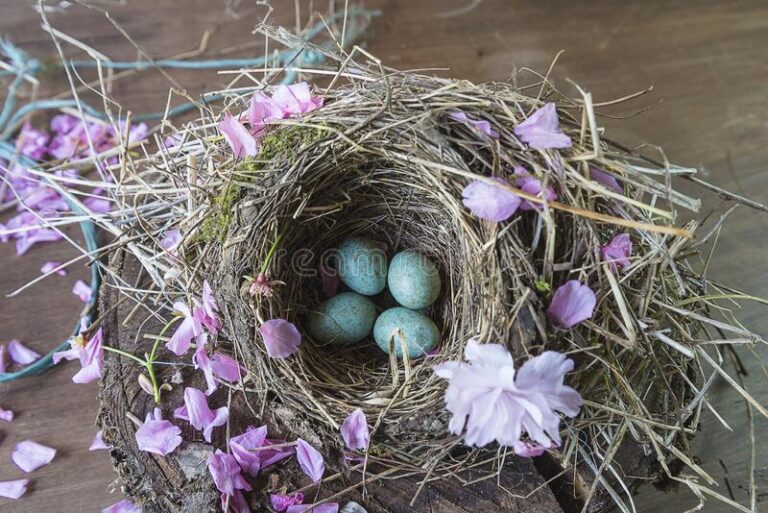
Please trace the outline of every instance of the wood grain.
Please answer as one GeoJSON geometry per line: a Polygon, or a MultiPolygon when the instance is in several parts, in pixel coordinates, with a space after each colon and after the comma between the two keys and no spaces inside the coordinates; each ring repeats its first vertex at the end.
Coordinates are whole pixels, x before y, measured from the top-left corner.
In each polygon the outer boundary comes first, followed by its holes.
{"type": "MultiPolygon", "coordinates": [[[[698,167],[710,181],[768,203],[768,64],[768,4],[760,0],[734,0],[729,2],[652,0],[644,2],[486,0],[459,16],[444,16],[471,2],[428,0],[415,1],[381,0],[366,3],[383,11],[368,35],[369,49],[391,66],[402,68],[451,68],[434,73],[479,81],[506,79],[516,66],[545,71],[558,50],[566,50],[552,76],[568,92],[564,78],[570,78],[592,91],[597,101],[613,99],[654,85],[654,95],[606,112],[625,116],[663,99],[662,105],[628,120],[601,119],[610,137],[633,145],[644,141],[663,146],[671,162],[698,167]]],[[[61,449],[53,465],[33,473],[34,489],[22,502],[0,501],[0,512],[53,511],[64,513],[97,511],[120,498],[107,492],[114,477],[106,453],[87,453],[97,409],[96,387],[71,385],[72,366],[63,366],[40,378],[0,386],[0,403],[19,412],[18,421],[0,426],[7,436],[0,446],[0,479],[18,478],[20,472],[8,461],[14,444],[28,437],[61,449]]],[[[264,9],[245,3],[236,7],[239,19],[225,11],[223,1],[137,0],[109,7],[115,18],[154,56],[168,56],[196,48],[205,29],[219,25],[211,40],[212,48],[222,48],[257,40],[250,30],[264,9]]],[[[76,273],[34,287],[19,299],[0,298],[1,341],[19,337],[40,351],[53,346],[69,332],[80,305],[69,292],[76,273]]],[[[720,488],[740,502],[747,501],[749,451],[745,441],[748,430],[743,403],[722,383],[713,390],[712,402],[734,431],[729,433],[708,413],[704,420],[708,426],[695,441],[704,470],[729,481],[720,488]]],[[[768,296],[768,263],[764,240],[768,218],[741,207],[729,219],[707,274],[754,295],[768,296]]],[[[134,58],[135,52],[100,14],[76,6],[49,17],[57,28],[85,40],[113,58],[134,58]]],[[[49,37],[39,29],[38,16],[26,1],[6,0],[0,8],[0,32],[38,57],[51,60],[55,55],[49,37]]],[[[0,245],[0,290],[6,294],[38,274],[39,267],[45,260],[61,260],[75,252],[60,243],[35,248],[23,258],[15,257],[11,245],[0,245]]],[[[125,109],[143,113],[164,108],[168,83],[155,72],[119,83],[114,93],[125,109]]],[[[681,511],[695,503],[687,492],[661,495],[646,487],[637,497],[638,511],[681,511]]],[[[225,84],[214,72],[170,72],[193,94],[225,84]]],[[[768,385],[756,359],[743,351],[749,389],[763,405],[768,403],[768,385]]],[[[762,334],[768,333],[765,309],[748,303],[737,314],[743,322],[762,334]]],[[[768,446],[761,444],[757,456],[757,487],[764,490],[768,479],[768,446]]],[[[291,21],[292,2],[277,3],[277,17],[291,21]]],[[[60,74],[47,75],[52,93],[66,87],[60,74]]],[[[703,212],[720,205],[718,199],[706,194],[703,212]]],[[[768,432],[765,419],[756,419],[757,437],[768,432]]],[[[706,512],[728,511],[725,506],[708,502],[706,512]]]]}

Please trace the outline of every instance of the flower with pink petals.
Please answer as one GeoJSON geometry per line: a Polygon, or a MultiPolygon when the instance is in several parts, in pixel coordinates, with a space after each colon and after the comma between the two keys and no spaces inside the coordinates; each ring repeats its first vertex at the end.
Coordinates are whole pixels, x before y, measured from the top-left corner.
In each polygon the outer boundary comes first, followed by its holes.
{"type": "Polygon", "coordinates": [[[631,264],[630,258],[633,248],[632,242],[629,234],[623,233],[614,236],[608,244],[601,247],[601,255],[604,261],[608,263],[613,267],[617,266],[623,269],[627,267],[631,264]]]}
{"type": "Polygon", "coordinates": [[[249,427],[245,433],[230,439],[230,450],[243,471],[255,477],[262,468],[262,452],[260,449],[266,445],[267,435],[267,426],[256,427],[249,427]]]}
{"type": "Polygon", "coordinates": [[[167,231],[163,237],[159,242],[159,246],[174,256],[178,254],[178,248],[183,240],[183,236],[179,229],[173,229],[167,231]]]}
{"type": "Polygon", "coordinates": [[[583,321],[592,317],[596,304],[596,297],[594,291],[586,285],[581,284],[578,280],[570,280],[559,287],[555,292],[546,313],[548,318],[557,326],[563,329],[567,329],[583,321]]]}
{"type": "Polygon", "coordinates": [[[534,149],[564,148],[568,148],[572,146],[572,141],[559,127],[559,123],[555,103],[548,103],[533,113],[525,120],[514,128],[514,132],[520,139],[534,149]]]}
{"type": "Polygon", "coordinates": [[[199,318],[202,325],[206,327],[212,334],[216,334],[220,328],[221,324],[218,315],[218,306],[209,283],[204,279],[199,318]]]}
{"type": "MultiPolygon", "coordinates": [[[[522,167],[516,167],[515,170],[517,188],[527,193],[540,198],[545,199],[549,202],[557,200],[557,195],[553,187],[548,185],[545,189],[542,186],[542,181],[532,176],[522,167]]],[[[526,211],[537,209],[541,209],[543,205],[530,202],[526,200],[522,200],[519,209],[526,211]]]]}
{"type": "Polygon", "coordinates": [[[53,361],[57,364],[63,359],[70,361],[78,359],[81,365],[81,370],[73,376],[72,381],[81,384],[92,382],[102,377],[103,367],[103,333],[100,327],[91,338],[87,339],[84,334],[85,328],[81,325],[81,333],[70,340],[70,349],[65,351],[57,352],[53,354],[53,361]]]}
{"type": "Polygon", "coordinates": [[[283,319],[273,319],[267,321],[260,326],[259,331],[262,336],[268,355],[273,358],[285,358],[299,351],[301,340],[301,335],[295,325],[290,322],[283,319]]]}
{"type": "Polygon", "coordinates": [[[157,454],[161,456],[165,456],[173,452],[182,442],[181,433],[181,429],[167,420],[163,420],[160,408],[156,408],[151,412],[147,413],[145,421],[135,434],[135,438],[139,449],[146,452],[157,454]]]}
{"type": "Polygon", "coordinates": [[[29,482],[28,478],[19,480],[5,481],[0,481],[0,497],[11,499],[18,499],[26,493],[29,482]]]}
{"type": "Polygon", "coordinates": [[[259,137],[263,134],[267,123],[281,119],[285,116],[281,107],[271,98],[262,92],[257,92],[253,96],[249,105],[248,114],[248,118],[251,125],[251,132],[254,136],[259,137]]]}
{"type": "MultiPolygon", "coordinates": [[[[521,198],[516,194],[503,189],[500,187],[481,181],[473,181],[463,189],[462,194],[464,206],[470,209],[473,214],[482,219],[494,222],[500,222],[509,219],[517,210],[521,202],[521,198]]],[[[493,180],[505,185],[510,185],[507,180],[500,178],[493,178],[493,180]]]]}
{"type": "Polygon", "coordinates": [[[486,120],[475,120],[471,118],[465,113],[459,110],[449,112],[448,116],[453,120],[461,122],[490,137],[496,139],[500,138],[500,134],[492,128],[490,122],[486,120]]]}
{"type": "Polygon", "coordinates": [[[461,434],[466,428],[465,441],[468,445],[482,447],[494,441],[522,452],[530,450],[536,445],[548,448],[560,444],[558,411],[569,416],[576,416],[582,400],[577,392],[563,383],[564,374],[573,369],[573,362],[559,353],[546,352],[527,361],[516,374],[512,357],[504,346],[497,344],[481,344],[471,339],[464,350],[467,363],[454,361],[446,362],[435,367],[436,375],[449,381],[445,397],[447,409],[453,414],[448,429],[455,434],[461,434]],[[525,431],[532,443],[521,445],[521,437],[525,431]]]}
{"type": "Polygon", "coordinates": [[[248,292],[253,296],[263,296],[268,298],[273,296],[273,283],[269,280],[264,272],[260,272],[250,285],[248,292]]]}
{"type": "Polygon", "coordinates": [[[281,85],[276,88],[272,95],[272,99],[275,104],[282,109],[284,115],[298,115],[307,113],[316,109],[323,105],[323,98],[316,96],[312,97],[309,85],[305,82],[289,85],[281,85]]]}
{"type": "Polygon", "coordinates": [[[170,339],[165,345],[168,349],[178,356],[184,355],[189,349],[193,338],[199,341],[203,331],[202,324],[200,320],[200,314],[195,315],[185,303],[178,301],[173,304],[174,311],[178,313],[183,319],[170,339]]]}
{"type": "Polygon", "coordinates": [[[341,434],[347,448],[351,450],[367,450],[369,445],[370,439],[369,429],[366,417],[361,408],[357,408],[346,418],[341,427],[341,434]]]}
{"type": "Polygon", "coordinates": [[[40,272],[43,274],[54,273],[60,276],[65,276],[67,273],[66,269],[63,268],[59,269],[61,266],[61,262],[53,261],[44,263],[42,267],[41,265],[40,272]]]}
{"type": "Polygon", "coordinates": [[[81,280],[77,280],[73,286],[72,293],[78,297],[82,302],[87,303],[91,301],[93,294],[91,287],[81,280]]]}
{"type": "Polygon", "coordinates": [[[103,430],[99,430],[96,434],[88,450],[91,451],[105,450],[109,450],[110,446],[105,443],[103,439],[103,430]]]}
{"type": "Polygon", "coordinates": [[[326,503],[317,505],[313,504],[309,504],[289,506],[285,513],[338,513],[339,509],[338,503],[326,503]]]}
{"type": "Polygon", "coordinates": [[[14,417],[14,413],[12,410],[4,409],[0,406],[0,420],[7,421],[5,422],[10,422],[12,421],[14,417]]]}
{"type": "Polygon", "coordinates": [[[311,479],[313,483],[317,483],[321,481],[325,470],[324,460],[322,454],[308,443],[299,437],[296,441],[296,448],[297,460],[303,472],[311,479]]]}
{"type": "Polygon", "coordinates": [[[239,381],[243,373],[243,369],[235,360],[228,356],[219,353],[215,353],[209,358],[206,346],[201,344],[194,353],[193,360],[195,367],[203,372],[205,377],[207,386],[206,395],[211,395],[217,388],[216,378],[229,382],[234,382],[239,381]]]}
{"type": "Polygon", "coordinates": [[[141,508],[131,501],[126,499],[124,499],[102,510],[101,513],[142,513],[142,508],[141,508]]]}
{"type": "Polygon", "coordinates": [[[209,406],[206,396],[201,390],[191,387],[186,387],[184,391],[184,406],[177,408],[174,412],[174,417],[188,421],[196,429],[203,432],[205,440],[210,443],[213,429],[225,425],[229,417],[229,411],[228,407],[224,406],[212,411],[209,406]]]}
{"type": "Polygon", "coordinates": [[[240,467],[234,457],[218,449],[213,453],[209,454],[207,461],[209,471],[218,490],[227,495],[232,496],[236,490],[251,490],[251,486],[245,480],[242,476],[240,467]]]}
{"type": "Polygon", "coordinates": [[[291,506],[302,504],[304,500],[304,495],[300,492],[290,494],[270,494],[270,502],[273,509],[277,512],[284,512],[291,506]]]}
{"type": "Polygon", "coordinates": [[[26,440],[17,444],[11,458],[16,465],[25,472],[30,473],[41,467],[49,464],[54,458],[56,454],[56,450],[38,443],[30,440],[26,440]]]}
{"type": "Polygon", "coordinates": [[[19,340],[13,339],[8,344],[7,349],[10,360],[19,365],[28,365],[33,363],[41,357],[41,355],[23,345],[19,340]]]}
{"type": "Polygon", "coordinates": [[[48,150],[49,136],[47,132],[33,128],[28,121],[22,127],[16,139],[16,147],[19,153],[35,160],[42,160],[46,155],[48,150]]]}
{"type": "Polygon", "coordinates": [[[230,115],[227,115],[218,125],[219,130],[229,144],[236,158],[242,158],[248,156],[255,156],[257,153],[257,144],[256,140],[240,122],[230,115]]]}

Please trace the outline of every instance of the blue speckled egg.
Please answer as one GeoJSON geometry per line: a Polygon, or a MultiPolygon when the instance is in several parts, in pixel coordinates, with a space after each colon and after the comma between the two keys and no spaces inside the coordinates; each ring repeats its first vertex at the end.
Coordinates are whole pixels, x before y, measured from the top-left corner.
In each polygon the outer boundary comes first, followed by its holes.
{"type": "Polygon", "coordinates": [[[379,347],[388,355],[390,347],[390,340],[394,338],[394,347],[396,356],[402,359],[403,347],[401,340],[405,343],[410,358],[418,358],[433,350],[440,343],[440,334],[438,328],[430,318],[419,312],[402,307],[396,307],[384,311],[377,319],[374,326],[374,338],[379,347]]]}
{"type": "Polygon", "coordinates": [[[390,263],[388,277],[389,290],[398,303],[408,308],[417,310],[428,307],[436,301],[440,293],[441,283],[437,266],[429,259],[421,253],[410,250],[405,250],[395,255],[390,263]]]}
{"type": "Polygon", "coordinates": [[[372,241],[362,238],[351,238],[344,241],[338,249],[337,258],[337,267],[340,278],[350,289],[364,295],[374,295],[379,293],[385,288],[387,279],[387,258],[385,252],[372,241]]]}
{"type": "Polygon", "coordinates": [[[357,342],[370,335],[376,316],[376,308],[373,302],[366,297],[354,292],[345,292],[338,294],[322,303],[308,315],[308,328],[315,341],[324,344],[346,345],[357,342]]]}

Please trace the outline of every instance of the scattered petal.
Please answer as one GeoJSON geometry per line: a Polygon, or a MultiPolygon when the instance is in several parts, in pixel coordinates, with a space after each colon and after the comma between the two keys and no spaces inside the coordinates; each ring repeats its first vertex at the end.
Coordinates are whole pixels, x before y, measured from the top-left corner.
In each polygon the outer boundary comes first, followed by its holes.
{"type": "Polygon", "coordinates": [[[178,255],[178,248],[183,240],[183,237],[179,229],[173,229],[168,231],[167,231],[163,237],[159,242],[160,247],[168,252],[173,255],[178,255]]]}
{"type": "Polygon", "coordinates": [[[102,510],[101,513],[142,513],[142,509],[131,501],[126,499],[124,499],[102,510]]]}
{"type": "Polygon", "coordinates": [[[468,125],[492,138],[496,139],[500,137],[500,134],[492,128],[490,122],[486,120],[476,120],[469,118],[467,114],[460,110],[457,110],[449,112],[448,116],[452,119],[456,121],[462,122],[468,125]]]}
{"type": "Polygon", "coordinates": [[[321,453],[301,438],[298,438],[296,442],[297,444],[296,448],[297,460],[304,473],[315,483],[321,482],[325,470],[325,466],[323,457],[321,453]]]}
{"type": "Polygon", "coordinates": [[[268,355],[273,358],[285,358],[299,351],[301,340],[301,336],[295,325],[290,322],[283,319],[273,319],[267,321],[260,326],[259,330],[263,338],[268,355]]]}
{"type": "Polygon", "coordinates": [[[582,284],[577,280],[571,280],[557,288],[546,313],[551,321],[560,328],[567,329],[583,321],[592,317],[596,304],[596,297],[594,292],[587,286],[582,284]]]}
{"type": "Polygon", "coordinates": [[[361,408],[357,408],[346,418],[341,427],[341,434],[347,448],[351,450],[367,450],[369,445],[370,438],[369,429],[366,417],[361,408]]]}
{"type": "Polygon", "coordinates": [[[14,412],[10,410],[4,409],[0,406],[0,420],[6,421],[7,422],[11,422],[14,418],[14,412]]]}
{"type": "Polygon", "coordinates": [[[165,345],[168,349],[178,356],[184,355],[189,349],[192,339],[199,339],[203,333],[202,324],[200,320],[200,314],[195,315],[185,303],[178,301],[173,304],[174,311],[179,313],[183,319],[170,339],[165,345]]]}
{"type": "Polygon", "coordinates": [[[209,454],[207,462],[209,471],[218,490],[223,493],[230,496],[234,494],[236,490],[251,490],[251,487],[242,476],[240,467],[234,457],[218,449],[213,453],[209,454]]]}
{"type": "MultiPolygon", "coordinates": [[[[482,181],[473,181],[463,189],[462,194],[464,206],[470,209],[474,215],[482,219],[494,222],[500,222],[509,219],[515,212],[521,203],[521,199],[518,195],[482,181]]],[[[494,178],[494,180],[505,185],[509,185],[509,182],[501,178],[494,178]]]]}
{"type": "Polygon", "coordinates": [[[299,505],[289,506],[286,511],[286,513],[305,513],[303,512],[311,513],[338,513],[339,509],[338,503],[323,503],[325,504],[313,505],[299,505]]]}
{"type": "Polygon", "coordinates": [[[201,305],[201,309],[200,321],[211,333],[216,334],[220,327],[220,322],[218,318],[218,306],[209,283],[204,279],[201,305]]]}
{"type": "Polygon", "coordinates": [[[83,204],[92,212],[98,214],[104,214],[110,212],[112,209],[112,202],[108,198],[102,197],[88,197],[83,200],[83,204]]]}
{"type": "Polygon", "coordinates": [[[590,176],[593,180],[618,193],[623,194],[623,188],[619,183],[616,178],[609,174],[596,168],[590,167],[590,176]]]}
{"type": "Polygon", "coordinates": [[[320,107],[323,105],[323,97],[312,97],[309,86],[305,81],[297,84],[287,85],[281,85],[277,87],[272,95],[272,99],[283,111],[284,115],[298,115],[307,113],[320,107]]]}
{"type": "Polygon", "coordinates": [[[203,432],[205,440],[210,443],[213,429],[225,425],[229,417],[229,409],[225,406],[212,411],[209,406],[205,395],[201,390],[191,387],[186,387],[184,391],[184,406],[176,409],[174,412],[174,416],[179,419],[186,420],[196,429],[203,432]]]}
{"type": "Polygon", "coordinates": [[[42,267],[41,265],[40,272],[43,274],[47,274],[53,272],[60,276],[65,276],[67,273],[66,269],[59,269],[55,271],[54,270],[61,266],[61,262],[53,261],[44,263],[42,267]]]}
{"type": "Polygon", "coordinates": [[[90,339],[86,339],[84,334],[85,328],[84,325],[81,329],[81,334],[75,337],[70,340],[70,349],[65,351],[57,352],[53,354],[53,360],[56,365],[63,359],[70,361],[78,359],[81,365],[81,370],[73,376],[72,381],[81,384],[89,383],[102,378],[103,368],[103,332],[100,327],[90,339]]]}
{"type": "Polygon", "coordinates": [[[12,460],[19,468],[28,473],[32,472],[43,466],[48,465],[54,458],[56,454],[56,450],[30,440],[26,440],[17,444],[12,455],[12,460]]]}
{"type": "Polygon", "coordinates": [[[291,506],[303,504],[304,498],[304,494],[299,492],[285,495],[281,494],[270,494],[270,502],[273,509],[278,512],[284,512],[291,506]]]}
{"type": "Polygon", "coordinates": [[[160,408],[155,408],[153,412],[149,412],[146,417],[144,424],[136,431],[135,436],[138,448],[143,451],[165,456],[173,452],[182,443],[181,433],[181,429],[167,420],[163,420],[160,408]]]}
{"type": "Polygon", "coordinates": [[[13,362],[19,365],[28,365],[38,360],[41,356],[40,354],[26,347],[18,340],[14,339],[9,342],[7,347],[8,355],[13,362]]]}
{"type": "Polygon", "coordinates": [[[520,441],[513,444],[513,449],[515,454],[522,457],[536,457],[540,456],[546,452],[546,448],[538,444],[527,441],[520,441]]]}
{"type": "Polygon", "coordinates": [[[624,233],[615,235],[609,243],[601,247],[601,253],[603,260],[613,266],[617,266],[623,269],[627,267],[631,264],[630,258],[633,248],[631,239],[629,234],[624,233]]]}
{"type": "Polygon", "coordinates": [[[91,287],[81,280],[77,280],[73,286],[72,293],[78,297],[82,302],[87,303],[91,301],[93,293],[91,287]]]}
{"type": "Polygon", "coordinates": [[[226,512],[231,510],[235,513],[251,513],[251,509],[247,502],[243,493],[241,490],[235,490],[234,494],[229,495],[222,493],[221,498],[222,510],[226,512]]]}
{"type": "Polygon", "coordinates": [[[546,105],[533,113],[524,121],[514,128],[514,132],[520,139],[534,149],[565,148],[569,148],[572,144],[571,139],[560,130],[556,107],[554,103],[547,103],[546,105]]]}
{"type": "Polygon", "coordinates": [[[29,482],[28,478],[19,480],[5,481],[0,481],[0,497],[11,499],[18,499],[26,493],[29,482]]]}
{"type": "Polygon", "coordinates": [[[243,471],[253,476],[257,476],[262,467],[263,450],[258,450],[266,445],[267,430],[267,426],[256,427],[249,427],[246,432],[238,436],[231,438],[229,446],[233,456],[240,466],[243,471]]]}
{"type": "MultiPolygon", "coordinates": [[[[545,198],[548,202],[557,200],[557,195],[553,187],[548,185],[544,190],[542,187],[542,181],[532,176],[522,167],[515,167],[516,185],[522,191],[540,198],[545,198]]],[[[526,200],[522,200],[519,209],[526,211],[543,208],[544,205],[532,203],[526,200]]]]}
{"type": "Polygon", "coordinates": [[[91,451],[108,450],[112,448],[106,444],[103,439],[103,430],[99,430],[96,434],[88,450],[91,451]]]}
{"type": "Polygon", "coordinates": [[[219,130],[228,142],[236,158],[241,158],[247,156],[255,156],[257,153],[257,145],[256,140],[242,124],[229,114],[218,125],[219,130]]]}

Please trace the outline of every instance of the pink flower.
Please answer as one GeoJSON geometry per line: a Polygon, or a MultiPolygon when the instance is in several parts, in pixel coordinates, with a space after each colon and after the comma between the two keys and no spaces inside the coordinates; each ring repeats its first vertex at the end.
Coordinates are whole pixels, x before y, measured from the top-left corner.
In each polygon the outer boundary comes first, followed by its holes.
{"type": "Polygon", "coordinates": [[[137,445],[140,450],[147,452],[165,456],[173,452],[182,443],[181,433],[181,429],[167,420],[163,420],[160,408],[155,408],[153,412],[148,412],[145,421],[135,434],[137,445]]]}
{"type": "Polygon", "coordinates": [[[230,439],[230,450],[243,471],[255,477],[259,472],[262,467],[262,451],[260,449],[266,445],[267,430],[267,426],[262,426],[257,428],[249,427],[245,433],[230,439]]]}
{"type": "Polygon", "coordinates": [[[60,114],[55,116],[51,119],[50,126],[51,130],[58,134],[65,134],[71,132],[77,125],[80,121],[77,117],[67,114],[60,114]]]}
{"type": "Polygon", "coordinates": [[[259,331],[263,338],[268,355],[273,358],[285,358],[299,351],[301,340],[301,336],[296,326],[288,321],[281,319],[273,319],[267,321],[260,326],[259,331]]]}
{"type": "Polygon", "coordinates": [[[209,471],[218,490],[223,493],[230,496],[234,495],[236,490],[251,490],[251,486],[244,479],[241,474],[240,468],[234,457],[217,449],[215,453],[209,454],[207,462],[209,471]]]}
{"type": "Polygon", "coordinates": [[[514,128],[514,132],[520,139],[534,149],[565,148],[569,148],[572,144],[571,139],[560,130],[556,107],[554,103],[549,103],[532,114],[524,121],[514,128]]]}
{"type": "Polygon", "coordinates": [[[165,345],[168,349],[178,356],[185,354],[188,351],[193,337],[199,341],[202,333],[202,324],[200,320],[200,314],[194,315],[188,306],[181,301],[177,301],[173,305],[174,310],[183,316],[183,319],[170,339],[165,345]]]}
{"type": "Polygon", "coordinates": [[[346,418],[341,427],[341,434],[347,448],[351,450],[367,450],[368,448],[370,439],[369,430],[366,417],[361,408],[357,408],[346,418]]]}
{"type": "Polygon", "coordinates": [[[252,98],[248,110],[248,116],[251,126],[251,133],[258,137],[262,135],[268,122],[282,119],[284,115],[282,108],[274,101],[262,92],[256,92],[252,98]]]}
{"type": "Polygon", "coordinates": [[[103,333],[101,327],[97,330],[91,339],[86,339],[84,335],[85,327],[81,326],[81,334],[70,340],[71,349],[54,353],[53,358],[54,363],[58,364],[63,359],[70,361],[78,359],[81,365],[81,370],[73,376],[72,381],[81,384],[92,382],[101,378],[103,370],[103,333]]]}
{"type": "Polygon", "coordinates": [[[227,115],[218,125],[219,130],[228,142],[236,158],[241,158],[247,156],[255,156],[257,153],[257,145],[256,140],[242,124],[230,115],[227,115]]]}
{"type": "Polygon", "coordinates": [[[56,450],[30,440],[26,440],[17,444],[12,455],[12,460],[19,468],[28,473],[32,472],[43,466],[48,465],[54,458],[56,454],[56,450]]]}
{"type": "Polygon", "coordinates": [[[296,439],[297,446],[296,447],[297,460],[304,473],[311,479],[313,483],[317,483],[321,481],[325,470],[324,460],[321,453],[301,438],[296,439]]]}
{"type": "Polygon", "coordinates": [[[126,499],[124,499],[102,510],[101,513],[142,513],[142,509],[131,501],[126,499]]]}
{"type": "Polygon", "coordinates": [[[481,344],[471,339],[464,350],[468,363],[452,361],[436,366],[434,370],[439,377],[449,380],[445,398],[447,409],[453,414],[448,427],[451,432],[458,435],[466,428],[465,441],[468,445],[482,447],[494,441],[522,452],[532,446],[519,444],[524,431],[534,443],[547,448],[560,444],[558,411],[572,417],[577,414],[581,399],[577,392],[563,384],[563,375],[573,368],[573,362],[558,353],[547,352],[526,362],[516,376],[512,357],[504,346],[497,344],[481,344]]]}
{"type": "Polygon", "coordinates": [[[260,272],[253,282],[251,284],[248,292],[253,296],[257,296],[272,297],[273,293],[272,283],[268,279],[264,272],[260,272]]]}
{"type": "Polygon", "coordinates": [[[282,109],[284,115],[298,115],[307,113],[316,109],[323,105],[323,97],[313,97],[310,92],[309,85],[305,82],[289,85],[281,85],[276,88],[272,95],[272,99],[277,106],[282,109]]]}
{"type": "Polygon", "coordinates": [[[178,248],[183,240],[183,237],[179,229],[173,229],[168,231],[167,231],[163,237],[159,242],[160,247],[168,252],[172,255],[177,255],[178,251],[178,248]]]}
{"type": "MultiPolygon", "coordinates": [[[[464,206],[470,209],[474,215],[482,219],[494,222],[500,222],[508,219],[515,213],[521,202],[521,198],[517,195],[501,188],[481,181],[473,181],[463,189],[462,194],[464,206]]],[[[494,178],[494,180],[505,185],[509,185],[509,182],[501,178],[494,178]]]]}
{"type": "Polygon", "coordinates": [[[7,421],[5,422],[10,422],[13,420],[14,416],[14,412],[10,410],[4,409],[0,406],[0,420],[7,421]]]}
{"type": "Polygon", "coordinates": [[[205,394],[201,391],[192,387],[186,387],[184,391],[184,406],[177,408],[174,412],[174,417],[184,420],[189,421],[192,426],[199,431],[203,431],[205,440],[210,443],[213,429],[226,424],[229,417],[229,409],[225,406],[212,411],[209,406],[205,394]]]}
{"type": "Polygon", "coordinates": [[[104,450],[108,450],[111,448],[103,441],[103,431],[99,430],[96,434],[88,450],[91,451],[104,450]]]}
{"type": "Polygon", "coordinates": [[[500,138],[500,134],[492,128],[490,122],[486,120],[476,120],[469,118],[467,114],[459,110],[449,111],[448,116],[452,119],[456,121],[462,122],[468,125],[492,138],[496,139],[500,138]]]}
{"type": "Polygon", "coordinates": [[[28,121],[22,127],[16,139],[16,148],[21,154],[36,160],[43,160],[47,153],[47,148],[49,140],[49,136],[47,132],[33,128],[28,121]]]}
{"type": "Polygon", "coordinates": [[[564,329],[567,329],[583,321],[592,317],[596,304],[596,297],[594,292],[587,286],[582,284],[577,280],[571,280],[557,288],[546,313],[550,320],[557,326],[564,329]]]}
{"type": "Polygon", "coordinates": [[[0,481],[0,497],[11,499],[18,499],[26,493],[29,480],[27,479],[20,479],[22,480],[4,481],[0,481]]]}
{"type": "MultiPolygon", "coordinates": [[[[522,191],[540,198],[546,198],[547,201],[554,201],[558,198],[552,186],[547,186],[545,190],[542,187],[542,181],[532,176],[522,167],[515,167],[515,175],[517,175],[516,186],[522,191]]],[[[526,200],[522,200],[519,209],[526,211],[543,208],[541,204],[532,203],[526,200]]]]}
{"type": "Polygon", "coordinates": [[[323,503],[325,504],[313,505],[315,504],[305,505],[299,505],[289,506],[285,513],[338,513],[339,509],[338,503],[323,503]]]}
{"type": "Polygon", "coordinates": [[[82,302],[87,303],[91,301],[93,293],[91,287],[81,280],[77,280],[73,286],[72,293],[78,297],[82,302]]]}
{"type": "Polygon", "coordinates": [[[220,328],[221,323],[218,318],[218,306],[209,283],[204,279],[200,311],[199,312],[199,317],[200,321],[212,334],[216,334],[220,328]]]}
{"type": "Polygon", "coordinates": [[[593,180],[618,193],[623,194],[623,188],[616,179],[616,178],[609,174],[596,168],[590,167],[590,176],[593,180]]]}
{"type": "Polygon", "coordinates": [[[61,266],[61,263],[56,261],[45,262],[42,267],[41,265],[40,272],[43,274],[47,274],[53,272],[60,276],[65,276],[68,272],[64,269],[59,269],[55,271],[54,270],[61,266]]]}
{"type": "Polygon", "coordinates": [[[341,282],[338,272],[334,269],[322,263],[320,263],[318,270],[322,283],[323,292],[327,299],[336,295],[341,282]]]}
{"type": "Polygon", "coordinates": [[[39,359],[41,355],[25,346],[18,340],[14,339],[9,342],[7,347],[8,355],[13,362],[19,365],[28,365],[39,359]]]}
{"type": "Polygon", "coordinates": [[[628,267],[631,263],[629,257],[631,256],[633,247],[629,234],[624,233],[615,235],[608,244],[601,247],[601,253],[603,260],[609,263],[613,266],[624,268],[628,267]]]}
{"type": "Polygon", "coordinates": [[[235,382],[240,380],[242,374],[242,369],[233,358],[219,353],[214,353],[212,357],[208,357],[206,346],[201,344],[197,349],[193,356],[193,362],[196,368],[200,369],[204,374],[207,385],[206,395],[211,395],[217,388],[216,377],[229,382],[235,382]]]}
{"type": "Polygon", "coordinates": [[[302,504],[304,500],[304,496],[301,492],[286,495],[278,494],[270,494],[270,502],[273,509],[278,512],[284,512],[291,506],[302,504]]]}

